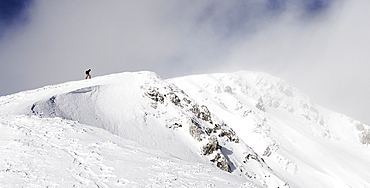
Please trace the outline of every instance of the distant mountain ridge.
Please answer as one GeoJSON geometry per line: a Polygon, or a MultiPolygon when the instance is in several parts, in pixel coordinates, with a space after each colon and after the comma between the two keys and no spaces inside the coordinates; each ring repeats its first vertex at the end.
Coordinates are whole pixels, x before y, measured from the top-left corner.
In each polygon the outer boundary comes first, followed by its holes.
{"type": "Polygon", "coordinates": [[[184,161],[212,165],[235,176],[244,178],[246,182],[254,182],[246,187],[330,187],[334,186],[345,187],[370,186],[368,178],[370,174],[362,165],[370,164],[369,154],[370,130],[369,126],[316,105],[307,97],[283,80],[264,73],[242,71],[234,73],[226,73],[188,76],[164,80],[154,73],[149,72],[122,73],[99,77],[89,80],[76,81],[0,97],[0,117],[5,119],[9,116],[22,115],[44,119],[62,119],[104,129],[122,138],[138,143],[143,146],[166,153],[184,161]]]}

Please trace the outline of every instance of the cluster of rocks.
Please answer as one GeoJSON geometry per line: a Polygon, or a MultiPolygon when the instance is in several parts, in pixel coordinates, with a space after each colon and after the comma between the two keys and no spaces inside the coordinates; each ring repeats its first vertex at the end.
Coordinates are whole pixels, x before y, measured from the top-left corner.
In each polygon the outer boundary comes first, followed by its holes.
{"type": "Polygon", "coordinates": [[[370,128],[367,126],[361,123],[356,125],[356,129],[360,132],[359,135],[360,142],[365,145],[369,145],[370,143],[370,128]]]}
{"type": "Polygon", "coordinates": [[[205,145],[203,146],[201,151],[202,155],[213,156],[213,157],[210,161],[216,164],[216,166],[222,170],[229,172],[230,172],[230,168],[229,163],[226,158],[225,158],[221,152],[221,146],[220,146],[216,136],[212,135],[214,136],[209,137],[209,142],[205,145]]]}
{"type": "MultiPolygon", "coordinates": [[[[189,134],[196,140],[200,142],[204,141],[205,143],[201,149],[201,155],[207,156],[210,160],[213,163],[219,168],[225,171],[230,172],[230,167],[229,162],[222,152],[221,147],[219,143],[219,139],[222,139],[225,143],[225,140],[231,142],[239,143],[239,139],[233,130],[223,123],[214,123],[211,112],[209,111],[208,107],[204,105],[200,105],[196,103],[183,93],[176,90],[171,87],[157,88],[159,87],[147,87],[146,89],[145,96],[152,100],[153,102],[151,106],[156,109],[159,104],[167,105],[172,104],[179,107],[185,111],[191,113],[185,113],[189,120],[187,123],[189,127],[189,134]],[[208,138],[208,142],[204,140],[208,138]]],[[[176,122],[171,124],[171,126],[166,126],[169,128],[178,128],[183,127],[180,122],[176,122]]]]}

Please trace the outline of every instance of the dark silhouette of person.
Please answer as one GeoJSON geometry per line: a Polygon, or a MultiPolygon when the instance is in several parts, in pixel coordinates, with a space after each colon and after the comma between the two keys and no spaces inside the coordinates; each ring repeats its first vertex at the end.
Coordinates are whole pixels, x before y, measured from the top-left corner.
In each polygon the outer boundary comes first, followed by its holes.
{"type": "Polygon", "coordinates": [[[86,78],[84,79],[91,79],[91,77],[90,73],[91,69],[87,69],[89,70],[86,70],[85,74],[86,72],[86,78]]]}

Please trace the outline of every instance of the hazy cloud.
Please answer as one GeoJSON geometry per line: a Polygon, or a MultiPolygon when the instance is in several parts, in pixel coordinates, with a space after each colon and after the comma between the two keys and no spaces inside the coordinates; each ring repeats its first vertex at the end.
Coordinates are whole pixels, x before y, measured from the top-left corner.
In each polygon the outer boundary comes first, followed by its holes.
{"type": "Polygon", "coordinates": [[[348,2],[337,2],[333,4],[331,8],[323,14],[318,15],[310,21],[305,22],[297,21],[289,11],[276,22],[269,24],[266,28],[259,32],[250,39],[245,40],[241,45],[236,47],[229,60],[225,61],[230,65],[221,68],[231,67],[232,70],[239,69],[255,70],[267,72],[286,79],[296,87],[308,95],[316,102],[322,105],[366,122],[370,122],[367,109],[370,103],[370,98],[368,97],[370,93],[368,81],[370,77],[368,73],[370,56],[368,52],[370,48],[370,27],[367,20],[370,16],[370,2],[366,1],[352,1],[348,2]]]}

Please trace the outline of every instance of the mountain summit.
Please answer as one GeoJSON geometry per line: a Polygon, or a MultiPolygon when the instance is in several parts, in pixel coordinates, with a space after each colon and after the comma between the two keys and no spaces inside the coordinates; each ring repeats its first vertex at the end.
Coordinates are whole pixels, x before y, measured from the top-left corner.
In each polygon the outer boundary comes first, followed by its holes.
{"type": "Polygon", "coordinates": [[[0,114],[2,130],[1,144],[4,154],[0,159],[0,185],[9,186],[48,186],[59,187],[64,185],[79,187],[163,187],[170,186],[201,187],[213,186],[220,187],[370,187],[370,174],[366,167],[370,165],[370,127],[340,114],[328,110],[317,105],[283,80],[267,74],[243,71],[234,73],[197,75],[164,80],[153,72],[140,72],[115,74],[84,80],[60,84],[0,97],[0,114]]]}

